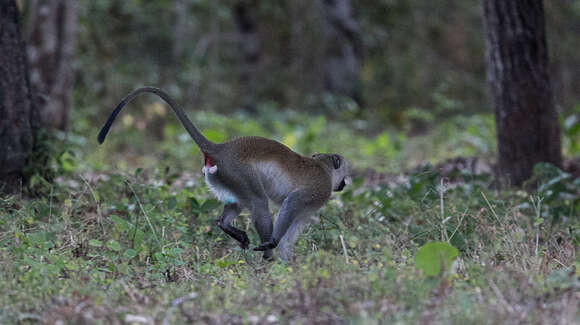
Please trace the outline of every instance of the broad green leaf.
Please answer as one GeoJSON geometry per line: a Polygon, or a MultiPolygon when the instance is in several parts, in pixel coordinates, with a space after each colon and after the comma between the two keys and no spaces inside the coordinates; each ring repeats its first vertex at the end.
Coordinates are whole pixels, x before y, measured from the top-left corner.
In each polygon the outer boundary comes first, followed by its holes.
{"type": "Polygon", "coordinates": [[[153,254],[154,258],[159,262],[164,261],[165,259],[164,255],[160,252],[157,252],[153,254]]]}
{"type": "Polygon", "coordinates": [[[183,253],[185,251],[181,248],[177,247],[173,248],[172,248],[167,251],[167,254],[173,257],[177,256],[183,253]]]}
{"type": "Polygon", "coordinates": [[[200,205],[196,198],[194,197],[190,197],[189,200],[191,211],[194,213],[200,213],[200,205]]]}
{"type": "Polygon", "coordinates": [[[128,249],[124,252],[123,256],[127,259],[131,259],[137,256],[137,251],[134,249],[128,249]]]}
{"type": "Polygon", "coordinates": [[[224,269],[230,266],[230,265],[234,265],[235,263],[234,261],[226,260],[218,260],[217,262],[216,260],[216,265],[221,268],[224,269]]]}
{"type": "Polygon", "coordinates": [[[458,256],[458,251],[455,247],[445,242],[430,242],[419,248],[415,257],[415,267],[429,276],[434,276],[438,275],[443,271],[442,266],[446,270],[450,268],[454,259],[458,256]]]}
{"type": "Polygon", "coordinates": [[[115,240],[110,240],[106,243],[106,247],[113,251],[118,252],[122,249],[121,248],[120,243],[115,240]]]}
{"type": "Polygon", "coordinates": [[[89,239],[89,246],[94,247],[102,247],[102,242],[100,241],[95,239],[91,239],[90,241],[89,239]]]}
{"type": "Polygon", "coordinates": [[[120,231],[125,231],[129,230],[129,225],[127,221],[116,215],[111,215],[110,218],[113,221],[120,231]]]}
{"type": "Polygon", "coordinates": [[[173,210],[177,205],[177,200],[175,196],[170,196],[167,200],[167,206],[168,210],[173,210]]]}
{"type": "Polygon", "coordinates": [[[206,213],[211,211],[219,207],[221,204],[218,200],[212,199],[207,199],[202,205],[200,209],[202,213],[206,213]]]}

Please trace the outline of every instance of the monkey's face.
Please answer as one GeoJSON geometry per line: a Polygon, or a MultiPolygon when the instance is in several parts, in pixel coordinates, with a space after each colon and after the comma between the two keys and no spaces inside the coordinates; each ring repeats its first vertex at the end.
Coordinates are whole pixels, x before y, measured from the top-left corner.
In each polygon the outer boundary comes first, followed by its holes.
{"type": "Polygon", "coordinates": [[[335,154],[316,154],[312,156],[315,159],[321,160],[331,167],[332,173],[332,191],[342,191],[346,185],[350,184],[351,182],[349,167],[348,162],[341,155],[335,154]]]}

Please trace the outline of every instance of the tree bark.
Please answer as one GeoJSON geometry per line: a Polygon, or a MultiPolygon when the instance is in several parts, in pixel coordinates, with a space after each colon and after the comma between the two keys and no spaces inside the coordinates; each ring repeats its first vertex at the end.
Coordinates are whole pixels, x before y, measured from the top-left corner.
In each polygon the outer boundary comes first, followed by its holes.
{"type": "Polygon", "coordinates": [[[359,27],[353,16],[350,0],[322,0],[322,6],[326,24],[325,32],[326,48],[325,53],[324,80],[326,90],[332,93],[349,97],[356,101],[359,105],[362,104],[362,98],[360,90],[360,62],[363,50],[359,27]]]}
{"type": "Polygon", "coordinates": [[[548,58],[546,42],[544,12],[542,0],[519,0],[515,1],[497,0],[483,0],[483,16],[486,44],[486,56],[487,76],[495,113],[498,141],[500,174],[505,177],[514,185],[520,185],[531,176],[535,164],[541,162],[549,162],[561,168],[562,163],[560,133],[548,71],[548,58]]]}
{"type": "Polygon", "coordinates": [[[28,23],[27,50],[30,67],[30,78],[35,100],[40,109],[42,121],[45,127],[65,130],[67,126],[69,109],[74,77],[74,71],[73,62],[76,42],[77,20],[76,0],[30,0],[28,23]]]}
{"type": "Polygon", "coordinates": [[[32,101],[28,76],[25,47],[19,27],[17,6],[14,0],[0,0],[0,54],[0,112],[0,192],[15,192],[19,189],[19,185],[24,174],[24,169],[33,152],[35,145],[36,132],[38,128],[38,112],[32,101]]]}
{"type": "Polygon", "coordinates": [[[173,62],[172,62],[174,66],[177,66],[183,57],[185,50],[185,45],[188,41],[188,19],[190,19],[189,12],[189,6],[190,4],[188,0],[174,0],[174,36],[172,52],[173,62]]]}
{"type": "Polygon", "coordinates": [[[257,23],[254,11],[257,5],[256,1],[248,0],[238,0],[233,7],[233,15],[240,38],[240,52],[242,59],[240,78],[241,83],[244,88],[241,100],[241,106],[247,110],[253,112],[256,110],[258,73],[262,51],[262,44],[260,36],[258,32],[257,23]]]}

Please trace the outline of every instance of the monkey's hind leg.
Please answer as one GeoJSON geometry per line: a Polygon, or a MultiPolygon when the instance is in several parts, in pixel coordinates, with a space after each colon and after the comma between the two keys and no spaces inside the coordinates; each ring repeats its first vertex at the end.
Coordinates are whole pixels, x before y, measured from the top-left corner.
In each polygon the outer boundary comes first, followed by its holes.
{"type": "Polygon", "coordinates": [[[236,203],[232,203],[224,205],[224,210],[221,216],[216,222],[217,226],[221,228],[228,235],[239,242],[242,249],[247,249],[249,246],[249,239],[247,235],[244,231],[237,228],[231,225],[232,221],[239,215],[241,211],[241,207],[236,203]]]}
{"type": "MultiPolygon", "coordinates": [[[[268,205],[268,200],[265,196],[264,198],[255,199],[253,204],[252,211],[252,217],[254,225],[259,235],[262,244],[260,246],[265,244],[271,242],[273,227],[272,221],[269,210],[268,205]]],[[[260,250],[264,252],[262,257],[266,260],[272,260],[273,254],[272,249],[267,248],[260,250]]]]}

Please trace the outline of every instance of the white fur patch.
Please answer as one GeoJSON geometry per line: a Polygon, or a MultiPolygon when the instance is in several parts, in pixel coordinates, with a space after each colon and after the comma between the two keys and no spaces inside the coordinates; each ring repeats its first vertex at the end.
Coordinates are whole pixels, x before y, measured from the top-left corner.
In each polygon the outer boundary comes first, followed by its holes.
{"type": "Polygon", "coordinates": [[[276,163],[268,161],[258,162],[255,165],[263,183],[267,196],[273,201],[280,204],[294,188],[292,181],[286,172],[276,163]]]}
{"type": "Polygon", "coordinates": [[[210,174],[214,174],[216,173],[218,169],[217,165],[215,165],[210,167],[204,166],[203,165],[202,172],[205,175],[208,171],[209,173],[210,174]]]}
{"type": "MultiPolygon", "coordinates": [[[[238,202],[236,198],[229,190],[224,187],[218,182],[212,182],[210,175],[215,174],[209,168],[203,167],[207,169],[204,170],[205,178],[205,181],[208,187],[218,200],[227,204],[238,202]],[[205,171],[210,171],[207,174],[205,171]]],[[[211,166],[216,168],[217,172],[217,166],[211,166]]]]}

